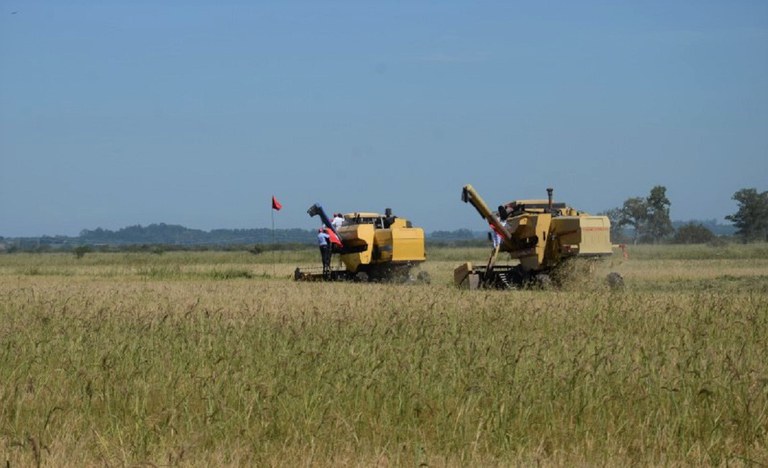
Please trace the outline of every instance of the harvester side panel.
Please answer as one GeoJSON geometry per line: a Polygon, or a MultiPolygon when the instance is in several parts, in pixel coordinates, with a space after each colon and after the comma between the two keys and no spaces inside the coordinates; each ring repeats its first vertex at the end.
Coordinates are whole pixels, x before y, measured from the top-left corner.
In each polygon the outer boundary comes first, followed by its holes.
{"type": "Polygon", "coordinates": [[[391,260],[397,262],[421,262],[426,260],[424,244],[424,231],[420,228],[403,228],[391,231],[392,243],[391,260]]]}
{"type": "Polygon", "coordinates": [[[610,222],[606,216],[585,216],[581,218],[581,241],[579,251],[580,255],[612,255],[612,244],[610,238],[610,222]]]}
{"type": "Polygon", "coordinates": [[[610,241],[610,222],[606,216],[586,216],[568,217],[558,217],[553,220],[553,232],[557,234],[561,249],[566,253],[571,253],[575,255],[612,255],[612,245],[610,241]]]}
{"type": "Polygon", "coordinates": [[[357,250],[364,247],[365,249],[357,252],[342,254],[341,259],[344,264],[349,271],[354,272],[358,271],[360,265],[368,265],[372,259],[372,250],[374,243],[374,226],[369,224],[359,224],[361,225],[345,226],[340,229],[341,239],[345,247],[350,249],[357,250]]]}
{"type": "Polygon", "coordinates": [[[374,232],[376,249],[373,254],[372,261],[378,263],[390,262],[392,259],[393,244],[392,243],[392,232],[388,229],[379,229],[374,232]]]}
{"type": "MultiPolygon", "coordinates": [[[[544,260],[546,245],[546,238],[550,228],[550,224],[552,217],[550,214],[540,214],[536,215],[523,215],[511,220],[510,225],[513,226],[513,234],[517,244],[523,249],[510,252],[519,259],[524,270],[537,270],[541,268],[544,260]],[[527,239],[536,239],[535,245],[526,244],[527,239]]],[[[503,251],[507,249],[502,248],[503,251]]]]}

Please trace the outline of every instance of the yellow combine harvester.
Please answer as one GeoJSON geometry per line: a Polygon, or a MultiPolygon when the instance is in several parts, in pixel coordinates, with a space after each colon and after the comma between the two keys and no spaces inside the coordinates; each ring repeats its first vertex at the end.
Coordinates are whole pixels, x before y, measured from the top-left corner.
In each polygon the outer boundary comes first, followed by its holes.
{"type": "MultiPolygon", "coordinates": [[[[465,263],[454,270],[454,280],[457,285],[473,289],[481,287],[510,288],[528,285],[548,286],[552,281],[550,274],[570,259],[581,258],[597,258],[613,255],[613,246],[610,240],[610,220],[605,216],[594,216],[574,209],[563,203],[553,203],[552,188],[548,189],[548,200],[516,200],[499,206],[497,212],[492,212],[484,201],[471,185],[466,185],[462,191],[462,201],[472,204],[478,212],[490,225],[497,239],[495,247],[486,265],[475,267],[470,263],[465,263]],[[496,265],[498,252],[508,252],[511,259],[518,260],[518,264],[496,265]]],[[[622,284],[621,275],[611,273],[608,280],[613,287],[622,284]]]]}
{"type": "Polygon", "coordinates": [[[307,211],[310,216],[319,216],[327,229],[333,231],[343,243],[341,247],[334,246],[334,253],[339,254],[340,261],[344,268],[320,272],[315,269],[296,269],[293,276],[297,280],[345,280],[364,281],[405,280],[416,279],[426,282],[430,279],[426,272],[419,272],[418,278],[411,278],[411,269],[426,260],[424,232],[422,228],[414,227],[409,220],[393,215],[390,209],[386,209],[384,214],[369,212],[356,212],[344,214],[342,226],[336,230],[319,204],[315,204],[307,211]]]}

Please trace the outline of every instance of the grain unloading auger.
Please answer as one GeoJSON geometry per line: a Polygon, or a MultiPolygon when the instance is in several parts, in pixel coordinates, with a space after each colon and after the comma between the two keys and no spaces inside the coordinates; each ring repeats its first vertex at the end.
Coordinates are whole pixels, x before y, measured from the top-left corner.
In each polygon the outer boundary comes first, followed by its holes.
{"type": "MultiPolygon", "coordinates": [[[[393,215],[389,208],[382,214],[370,212],[355,212],[342,215],[343,221],[341,227],[335,228],[320,205],[316,203],[306,211],[311,217],[318,216],[326,227],[338,236],[342,245],[333,247],[333,252],[338,254],[343,267],[323,272],[315,268],[295,268],[294,280],[308,281],[339,280],[372,281],[395,280],[411,280],[411,269],[426,260],[424,232],[422,228],[414,227],[409,220],[393,215]]],[[[421,271],[416,279],[425,282],[429,281],[428,273],[421,271]]]]}
{"type": "MultiPolygon", "coordinates": [[[[494,213],[470,184],[462,188],[462,201],[471,204],[488,223],[497,237],[496,245],[485,266],[474,266],[470,263],[461,264],[453,273],[456,285],[473,289],[482,287],[499,288],[511,288],[529,285],[547,286],[553,281],[552,274],[571,260],[579,258],[594,259],[612,255],[613,249],[610,239],[610,220],[605,216],[594,216],[574,209],[563,203],[553,203],[552,188],[548,189],[548,200],[516,200],[500,206],[494,213]],[[500,252],[508,253],[510,258],[518,262],[514,264],[496,264],[500,252]]],[[[620,275],[612,272],[608,278],[609,284],[616,287],[623,283],[620,275]]]]}

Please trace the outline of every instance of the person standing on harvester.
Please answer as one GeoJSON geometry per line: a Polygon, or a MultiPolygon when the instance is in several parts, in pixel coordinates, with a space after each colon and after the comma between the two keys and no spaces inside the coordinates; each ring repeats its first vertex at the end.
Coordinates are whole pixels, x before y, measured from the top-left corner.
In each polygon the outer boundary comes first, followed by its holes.
{"type": "Polygon", "coordinates": [[[342,227],[344,220],[341,214],[342,213],[335,213],[334,216],[333,220],[331,222],[332,225],[334,230],[338,233],[338,230],[342,227]]]}
{"type": "Polygon", "coordinates": [[[330,237],[323,228],[318,229],[318,233],[317,237],[318,241],[318,245],[320,250],[323,267],[323,274],[325,275],[330,274],[331,252],[330,237]]]}

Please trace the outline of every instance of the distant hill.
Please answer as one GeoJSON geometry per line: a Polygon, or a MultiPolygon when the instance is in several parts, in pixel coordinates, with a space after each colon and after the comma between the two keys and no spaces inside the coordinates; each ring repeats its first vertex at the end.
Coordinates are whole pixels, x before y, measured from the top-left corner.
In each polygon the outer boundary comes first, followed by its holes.
{"type": "Polygon", "coordinates": [[[216,229],[209,231],[188,228],[183,226],[160,223],[146,226],[136,225],[119,229],[115,231],[101,228],[81,231],[79,236],[44,236],[38,237],[0,238],[3,244],[3,250],[12,249],[42,251],[47,250],[68,249],[81,245],[121,246],[142,245],[162,245],[187,247],[204,246],[223,246],[259,244],[312,244],[315,240],[314,230],[294,229],[277,229],[273,231],[267,228],[249,229],[216,229]]]}
{"type": "Polygon", "coordinates": [[[435,241],[460,241],[482,239],[486,238],[486,233],[481,231],[472,231],[468,229],[457,229],[459,230],[450,231],[438,230],[427,234],[427,239],[435,241]]]}
{"type": "MultiPolygon", "coordinates": [[[[216,229],[209,231],[188,228],[183,226],[161,223],[145,226],[138,225],[125,227],[114,231],[100,228],[81,231],[79,236],[50,236],[15,238],[0,238],[0,251],[9,251],[9,249],[34,250],[40,251],[45,250],[68,249],[81,245],[123,246],[140,245],[161,245],[186,247],[205,246],[215,247],[260,244],[303,244],[312,245],[315,241],[315,231],[302,229],[277,229],[273,231],[267,228],[243,229],[216,229]]],[[[427,241],[434,245],[472,245],[483,242],[487,237],[488,231],[473,231],[466,228],[452,231],[437,230],[427,234],[427,241]]],[[[675,228],[692,222],[701,224],[718,236],[732,236],[736,229],[730,225],[719,224],[715,218],[708,220],[672,221],[675,228]]]]}
{"type": "Polygon", "coordinates": [[[98,228],[94,230],[82,230],[78,239],[81,243],[94,244],[155,244],[190,245],[260,244],[277,242],[288,243],[310,243],[315,239],[313,230],[293,229],[276,229],[273,236],[273,231],[267,228],[247,229],[216,229],[209,231],[187,228],[183,226],[161,223],[149,225],[145,227],[140,225],[126,227],[115,231],[98,228]]]}

